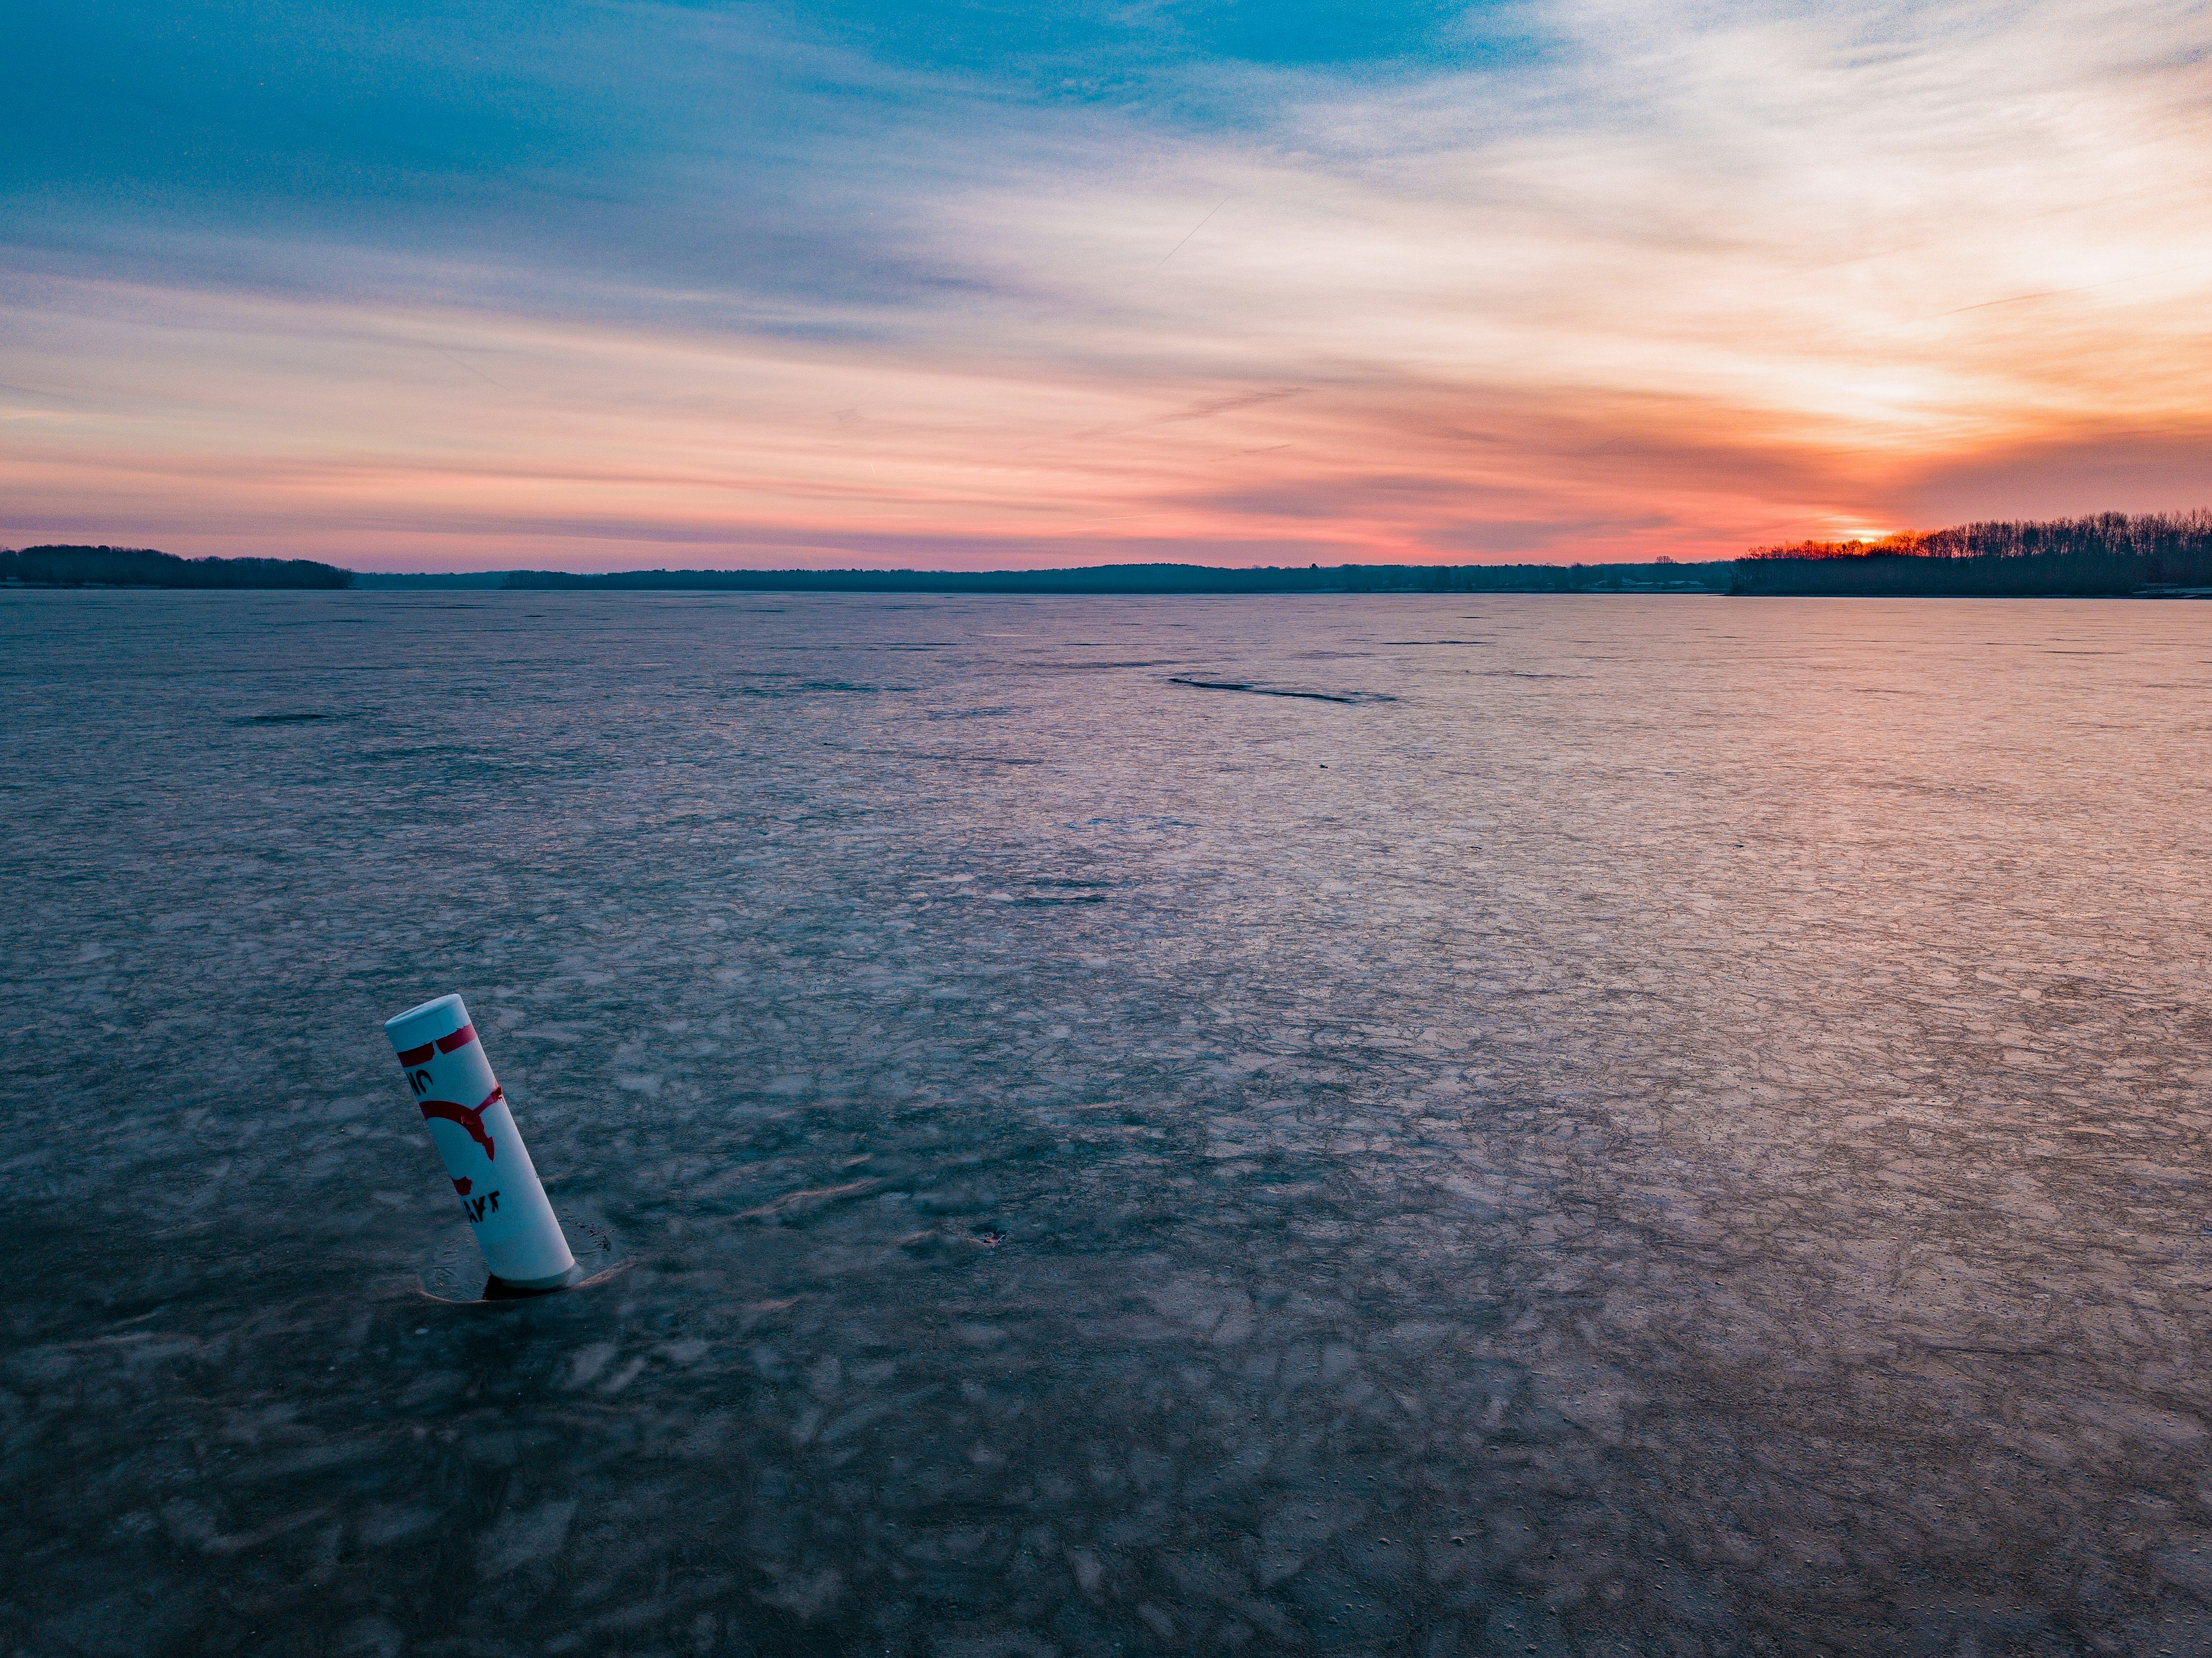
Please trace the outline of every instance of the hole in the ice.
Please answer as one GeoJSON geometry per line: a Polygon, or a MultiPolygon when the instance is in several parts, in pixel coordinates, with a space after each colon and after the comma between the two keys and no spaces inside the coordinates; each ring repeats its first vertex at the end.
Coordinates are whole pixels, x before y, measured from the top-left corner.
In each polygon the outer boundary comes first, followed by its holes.
{"type": "Polygon", "coordinates": [[[448,1236],[422,1267],[419,1281],[420,1291],[431,1299],[459,1305],[535,1300],[596,1287],[624,1272],[634,1264],[609,1229],[592,1222],[563,1222],[561,1228],[576,1262],[566,1283],[546,1289],[529,1290],[506,1285],[491,1276],[473,1239],[465,1230],[448,1236]]]}

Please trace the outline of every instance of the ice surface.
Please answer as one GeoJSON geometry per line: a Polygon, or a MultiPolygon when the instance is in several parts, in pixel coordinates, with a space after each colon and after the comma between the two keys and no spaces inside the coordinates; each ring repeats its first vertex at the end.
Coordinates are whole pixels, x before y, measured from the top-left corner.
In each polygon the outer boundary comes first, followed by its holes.
{"type": "Polygon", "coordinates": [[[0,1303],[1,1641],[12,1653],[644,1654],[1576,1653],[2204,1651],[2212,1637],[2206,891],[2211,606],[1505,597],[1194,600],[22,592],[0,595],[8,1293],[0,1303]],[[495,1307],[441,1305],[416,1286],[459,1223],[380,1023],[446,989],[465,994],[563,1218],[610,1228],[636,1266],[589,1293],[495,1307]]]}

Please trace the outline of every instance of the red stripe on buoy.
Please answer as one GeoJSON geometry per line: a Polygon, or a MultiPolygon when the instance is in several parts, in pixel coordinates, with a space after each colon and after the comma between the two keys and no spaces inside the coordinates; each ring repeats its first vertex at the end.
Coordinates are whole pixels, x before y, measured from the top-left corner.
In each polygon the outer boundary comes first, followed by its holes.
{"type": "Polygon", "coordinates": [[[400,1052],[398,1057],[404,1068],[410,1068],[426,1062],[431,1058],[434,1051],[434,1045],[427,1043],[418,1047],[400,1052]]]}
{"type": "Polygon", "coordinates": [[[463,1128],[483,1150],[488,1160],[496,1160],[494,1141],[482,1122],[482,1114],[491,1104],[503,1099],[503,1090],[496,1085],[480,1105],[472,1109],[448,1101],[428,1100],[418,1102],[425,1121],[434,1119],[452,1121],[463,1128]]]}
{"type": "Polygon", "coordinates": [[[472,1024],[465,1024],[459,1029],[447,1035],[435,1039],[434,1045],[441,1054],[450,1054],[477,1038],[472,1024]]]}

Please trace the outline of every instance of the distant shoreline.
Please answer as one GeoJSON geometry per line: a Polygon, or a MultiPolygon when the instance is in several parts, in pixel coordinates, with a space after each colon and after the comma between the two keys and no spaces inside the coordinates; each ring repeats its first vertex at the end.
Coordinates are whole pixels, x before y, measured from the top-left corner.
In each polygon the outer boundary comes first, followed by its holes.
{"type": "Polygon", "coordinates": [[[1697,564],[1667,562],[1585,565],[1444,566],[1358,565],[1244,568],[1174,564],[1094,566],[1051,570],[986,572],[879,571],[637,571],[586,576],[547,571],[508,572],[501,586],[506,590],[538,592],[775,592],[1031,595],[1201,596],[1517,592],[1723,592],[1729,587],[1732,561],[1697,564]]]}
{"type": "Polygon", "coordinates": [[[435,574],[363,573],[307,560],[182,558],[153,550],[52,544],[0,552],[0,586],[224,590],[610,592],[1164,597],[1531,592],[1698,593],[1743,596],[2212,598],[2212,510],[2190,513],[1974,523],[1929,533],[1905,532],[1878,543],[1808,543],[1757,549],[1741,559],[1681,563],[1670,560],[1588,564],[1444,565],[1358,564],[1242,568],[1168,563],[1097,565],[1046,570],[653,569],[592,574],[534,569],[435,574]]]}
{"type": "Polygon", "coordinates": [[[149,550],[52,545],[0,553],[0,585],[18,586],[254,590],[699,592],[1177,596],[1389,592],[1723,592],[1728,587],[1734,562],[1480,566],[1352,565],[1243,568],[1182,564],[1109,565],[1037,571],[957,572],[902,570],[658,570],[590,574],[539,570],[416,575],[356,572],[307,561],[185,559],[149,550]]]}

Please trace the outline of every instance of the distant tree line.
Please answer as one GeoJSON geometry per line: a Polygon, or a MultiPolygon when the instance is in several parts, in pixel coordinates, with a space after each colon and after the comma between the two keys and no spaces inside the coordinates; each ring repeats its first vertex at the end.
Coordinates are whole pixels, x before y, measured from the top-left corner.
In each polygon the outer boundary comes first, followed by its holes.
{"type": "MultiPolygon", "coordinates": [[[[902,570],[640,570],[592,575],[538,570],[441,578],[368,577],[363,585],[498,586],[523,591],[838,592],[897,593],[1205,595],[1286,593],[1687,592],[1810,595],[2098,596],[2212,589],[2212,509],[2179,514],[2107,514],[2047,521],[1989,521],[1893,536],[1878,542],[1807,542],[1759,548],[1735,562],[1441,566],[1354,565],[1241,568],[1163,563],[988,572],[902,570]]],[[[354,572],[306,560],[182,558],[152,550],[47,544],[0,553],[0,584],[249,589],[341,589],[356,585],[354,572]]]]}
{"type": "Polygon", "coordinates": [[[1756,549],[1735,564],[1729,592],[1741,594],[1783,595],[2087,597],[2129,595],[2212,586],[2212,509],[2178,514],[2105,514],[2055,520],[1976,522],[1929,532],[1906,532],[1872,543],[1802,543],[1756,549]]]}
{"type": "Polygon", "coordinates": [[[904,570],[653,570],[582,575],[551,571],[510,571],[503,585],[517,590],[811,592],[927,593],[1195,595],[1319,592],[1431,592],[1639,591],[1726,591],[1729,563],[1681,564],[1664,562],[1600,565],[1438,566],[1357,565],[1238,568],[1179,564],[1115,565],[1039,571],[941,572],[904,570]]]}
{"type": "Polygon", "coordinates": [[[353,574],[342,568],[306,560],[208,557],[191,560],[151,550],[72,545],[41,545],[14,551],[0,550],[0,582],[42,586],[96,586],[208,589],[341,589],[351,585],[353,574]]]}

